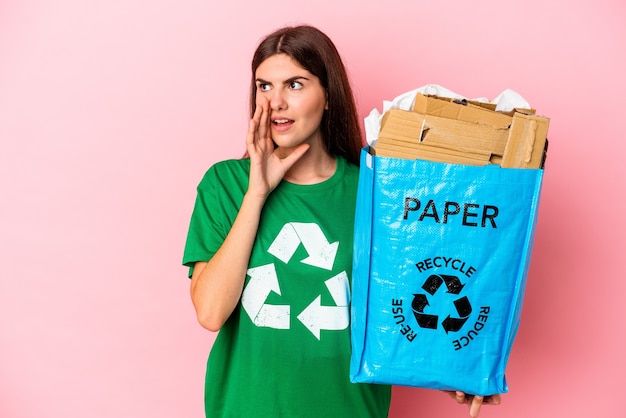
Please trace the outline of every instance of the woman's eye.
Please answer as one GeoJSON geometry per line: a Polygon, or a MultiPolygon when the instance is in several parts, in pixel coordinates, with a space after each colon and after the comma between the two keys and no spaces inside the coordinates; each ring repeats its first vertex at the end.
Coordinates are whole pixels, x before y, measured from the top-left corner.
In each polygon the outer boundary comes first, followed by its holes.
{"type": "Polygon", "coordinates": [[[296,90],[298,90],[302,88],[303,87],[302,83],[301,83],[297,81],[292,81],[290,84],[290,88],[296,90]]]}
{"type": "Polygon", "coordinates": [[[259,84],[258,85],[258,89],[263,92],[269,91],[270,89],[270,88],[269,84],[261,83],[259,84]]]}

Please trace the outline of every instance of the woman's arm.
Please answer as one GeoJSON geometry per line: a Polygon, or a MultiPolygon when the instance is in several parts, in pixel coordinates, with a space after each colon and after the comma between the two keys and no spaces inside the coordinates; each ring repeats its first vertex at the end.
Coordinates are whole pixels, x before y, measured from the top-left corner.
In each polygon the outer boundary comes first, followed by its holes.
{"type": "Polygon", "coordinates": [[[234,223],[223,244],[209,262],[199,262],[195,264],[191,280],[191,296],[196,312],[199,323],[205,328],[212,331],[218,331],[234,309],[238,302],[242,292],[249,260],[257,230],[261,211],[264,203],[264,199],[246,194],[234,223]]]}
{"type": "Polygon", "coordinates": [[[191,280],[191,296],[198,320],[202,326],[212,331],[218,331],[234,310],[241,296],[251,253],[259,225],[261,213],[266,200],[269,195],[279,183],[286,173],[307,150],[309,146],[302,144],[282,159],[275,151],[273,142],[270,135],[269,105],[266,98],[261,98],[249,126],[246,141],[247,150],[250,157],[250,174],[249,185],[236,218],[229,232],[221,246],[209,262],[196,262],[191,280]]]}

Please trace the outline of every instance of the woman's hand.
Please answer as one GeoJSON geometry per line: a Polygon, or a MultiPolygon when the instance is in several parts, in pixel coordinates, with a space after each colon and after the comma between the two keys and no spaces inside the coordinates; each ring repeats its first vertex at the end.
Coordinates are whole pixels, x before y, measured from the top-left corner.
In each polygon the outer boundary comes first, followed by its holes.
{"type": "Polygon", "coordinates": [[[242,295],[250,257],[258,229],[261,214],[266,198],[293,165],[310,146],[302,144],[284,158],[278,158],[271,136],[270,115],[269,104],[266,98],[261,98],[250,123],[246,141],[247,150],[250,157],[250,184],[233,225],[219,249],[208,262],[200,261],[196,263],[191,281],[191,296],[200,325],[213,332],[220,329],[235,309],[242,295]]]}
{"type": "Polygon", "coordinates": [[[456,400],[457,403],[462,404],[467,404],[469,409],[469,415],[474,418],[479,416],[480,409],[483,404],[494,405],[499,405],[501,402],[501,396],[497,394],[489,396],[478,396],[466,394],[460,391],[445,391],[451,398],[456,400]]]}
{"type": "Polygon", "coordinates": [[[309,148],[309,144],[301,144],[286,156],[280,156],[275,148],[271,135],[271,126],[269,102],[266,97],[258,97],[254,115],[250,122],[246,140],[246,146],[250,160],[250,181],[248,192],[264,198],[278,185],[288,171],[295,163],[309,148]]]}

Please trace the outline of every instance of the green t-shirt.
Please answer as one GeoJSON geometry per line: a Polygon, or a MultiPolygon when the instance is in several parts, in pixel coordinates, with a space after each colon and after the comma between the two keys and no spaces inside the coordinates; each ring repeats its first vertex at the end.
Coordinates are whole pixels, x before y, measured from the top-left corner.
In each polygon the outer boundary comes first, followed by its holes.
{"type": "MultiPolygon", "coordinates": [[[[352,384],[349,379],[350,343],[349,311],[354,217],[358,172],[358,168],[337,156],[337,168],[333,176],[324,182],[312,185],[298,185],[283,181],[270,195],[264,207],[240,303],[220,331],[212,348],[207,367],[205,394],[206,417],[261,418],[313,418],[340,417],[379,418],[387,416],[390,402],[391,390],[388,385],[352,384]]],[[[210,168],[199,185],[183,259],[184,264],[191,267],[195,261],[208,261],[221,245],[234,221],[248,185],[249,159],[223,161],[210,168]]]]}

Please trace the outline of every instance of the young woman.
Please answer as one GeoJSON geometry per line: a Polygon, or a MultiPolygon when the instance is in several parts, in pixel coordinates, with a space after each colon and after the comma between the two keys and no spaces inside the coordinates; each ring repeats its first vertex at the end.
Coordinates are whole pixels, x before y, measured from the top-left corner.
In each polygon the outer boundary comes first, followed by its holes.
{"type": "Polygon", "coordinates": [[[182,263],[190,267],[191,295],[200,325],[212,331],[220,330],[209,356],[206,375],[205,408],[207,417],[360,417],[387,417],[391,393],[387,385],[352,384],[349,380],[350,337],[349,318],[352,242],[359,155],[363,142],[352,92],[343,63],[333,43],[325,34],[310,26],[282,28],[266,37],[259,45],[252,60],[251,119],[246,140],[247,158],[219,162],[211,167],[199,184],[182,263]]]}

